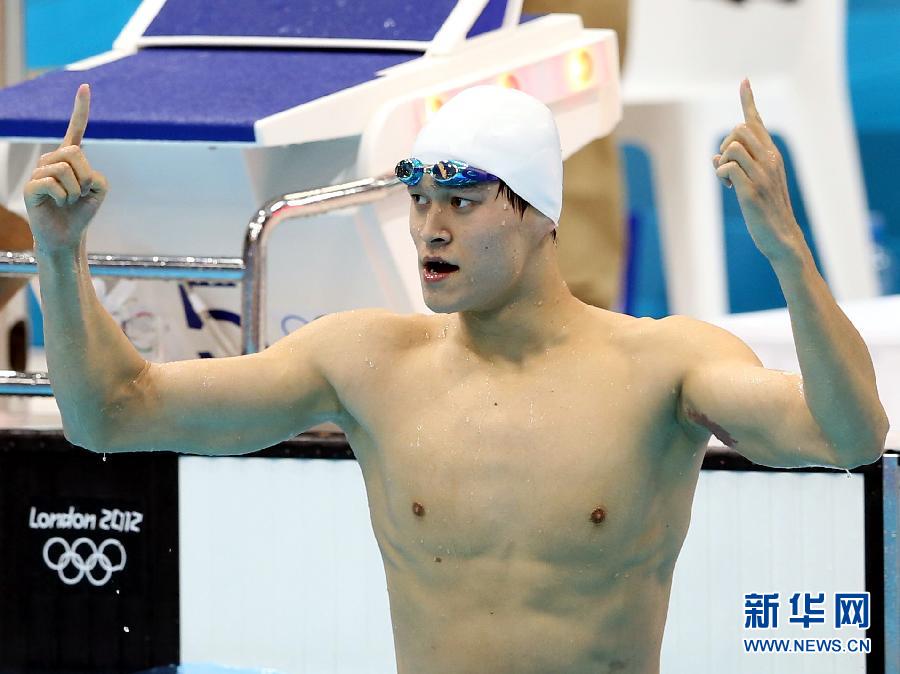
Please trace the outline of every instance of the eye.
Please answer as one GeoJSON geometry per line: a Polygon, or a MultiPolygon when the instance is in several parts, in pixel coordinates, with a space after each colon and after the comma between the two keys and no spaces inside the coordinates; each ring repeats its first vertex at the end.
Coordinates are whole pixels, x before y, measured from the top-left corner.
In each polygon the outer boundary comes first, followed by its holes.
{"type": "Polygon", "coordinates": [[[471,200],[460,197],[451,197],[451,205],[455,208],[464,208],[468,205],[475,203],[471,200]]]}
{"type": "Polygon", "coordinates": [[[410,196],[411,199],[415,205],[423,205],[425,202],[426,204],[424,195],[413,193],[411,193],[410,196]],[[422,198],[422,201],[417,200],[422,198]]]}

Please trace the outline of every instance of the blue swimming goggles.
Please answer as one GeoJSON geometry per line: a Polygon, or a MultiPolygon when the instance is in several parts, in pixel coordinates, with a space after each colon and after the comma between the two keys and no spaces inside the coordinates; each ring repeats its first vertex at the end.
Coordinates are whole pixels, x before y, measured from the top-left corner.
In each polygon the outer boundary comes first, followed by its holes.
{"type": "Polygon", "coordinates": [[[499,180],[498,177],[460,161],[450,160],[438,162],[432,165],[424,165],[419,159],[411,158],[402,160],[395,166],[395,174],[405,185],[414,186],[420,182],[424,174],[430,174],[437,185],[448,187],[458,187],[499,180]]]}

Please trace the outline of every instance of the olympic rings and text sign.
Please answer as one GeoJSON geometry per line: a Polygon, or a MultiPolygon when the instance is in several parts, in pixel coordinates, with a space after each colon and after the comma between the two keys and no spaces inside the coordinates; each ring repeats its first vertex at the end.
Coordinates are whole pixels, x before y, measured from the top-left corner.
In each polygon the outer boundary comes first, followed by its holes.
{"type": "Polygon", "coordinates": [[[29,517],[29,528],[34,529],[50,529],[63,530],[67,529],[82,530],[94,530],[115,531],[125,533],[140,533],[140,526],[143,520],[143,514],[135,511],[125,511],[117,509],[101,509],[99,519],[96,513],[84,513],[76,511],[71,505],[66,512],[42,512],[31,506],[29,517]]]}
{"type": "MultiPolygon", "coordinates": [[[[42,558],[49,569],[56,571],[61,581],[67,585],[75,585],[85,579],[94,586],[103,586],[109,581],[114,573],[125,568],[127,556],[124,544],[115,538],[108,538],[98,543],[88,537],[80,537],[71,543],[62,537],[54,536],[43,543],[42,558]]],[[[77,511],[73,505],[63,512],[45,512],[31,506],[28,519],[29,529],[48,530],[102,531],[128,533],[140,533],[144,515],[138,511],[103,508],[97,513],[77,511]]]]}
{"type": "Polygon", "coordinates": [[[53,537],[46,542],[43,548],[43,558],[49,569],[56,570],[61,581],[68,585],[75,585],[85,578],[94,586],[103,586],[109,581],[113,573],[124,569],[127,559],[125,548],[118,540],[110,538],[103,541],[99,546],[91,539],[84,537],[77,538],[71,545],[62,537],[53,537]],[[108,552],[113,552],[114,561],[109,557],[108,552]]]}

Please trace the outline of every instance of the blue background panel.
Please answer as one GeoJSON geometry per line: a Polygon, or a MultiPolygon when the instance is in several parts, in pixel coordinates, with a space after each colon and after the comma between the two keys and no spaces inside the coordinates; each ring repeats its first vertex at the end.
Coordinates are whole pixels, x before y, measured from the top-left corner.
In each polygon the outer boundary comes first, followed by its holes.
{"type": "Polygon", "coordinates": [[[89,3],[76,0],[28,0],[23,3],[25,18],[26,63],[31,70],[52,68],[71,63],[108,50],[122,28],[140,4],[140,0],[93,0],[89,3]]]}
{"type": "MultiPolygon", "coordinates": [[[[456,5],[456,0],[310,0],[303,2],[286,3],[282,0],[230,0],[226,2],[211,3],[207,0],[168,0],[145,31],[146,37],[175,36],[257,36],[291,38],[351,38],[355,39],[431,41],[456,5]]],[[[501,27],[506,0],[491,0],[476,27],[482,32],[501,27]]]]}
{"type": "MultiPolygon", "coordinates": [[[[660,318],[670,313],[666,293],[666,282],[656,205],[656,197],[652,182],[650,160],[641,147],[626,144],[621,152],[628,186],[628,216],[627,263],[624,269],[623,310],[632,315],[660,318]]],[[[723,217],[729,309],[736,313],[785,307],[785,301],[776,275],[770,263],[758,249],[747,228],[734,190],[722,186],[723,217]]],[[[790,153],[783,139],[775,133],[773,140],[784,158],[789,193],[795,216],[819,270],[827,281],[797,181],[790,153]]],[[[710,157],[714,153],[723,138],[710,148],[710,157]]]]}
{"type": "Polygon", "coordinates": [[[78,85],[85,81],[93,86],[91,117],[87,138],[201,141],[255,141],[253,123],[267,116],[374,79],[377,71],[417,57],[411,54],[355,50],[323,51],[216,49],[149,49],[88,71],[56,71],[0,92],[0,136],[63,137],[78,85]]]}

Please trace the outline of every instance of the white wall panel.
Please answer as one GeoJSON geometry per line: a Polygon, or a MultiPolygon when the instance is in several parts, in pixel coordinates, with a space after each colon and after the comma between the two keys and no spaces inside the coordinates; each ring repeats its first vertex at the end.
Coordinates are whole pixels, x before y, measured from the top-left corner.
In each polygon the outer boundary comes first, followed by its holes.
{"type": "Polygon", "coordinates": [[[385,673],[396,671],[385,577],[380,555],[371,527],[363,480],[356,461],[281,459],[181,457],[180,464],[181,625],[182,662],[211,662],[234,667],[266,667],[290,674],[334,672],[342,674],[385,673]]]}
{"type": "MultiPolygon", "coordinates": [[[[383,567],[369,519],[364,486],[358,464],[352,461],[182,457],[180,464],[182,662],[211,662],[236,667],[269,667],[288,674],[388,674],[395,671],[393,642],[383,567]]],[[[675,572],[662,658],[662,674],[848,674],[865,672],[864,656],[857,654],[744,654],[741,638],[861,638],[865,634],[855,628],[832,628],[834,592],[864,592],[863,476],[843,474],[703,471],[697,488],[691,526],[675,572]],[[779,592],[778,629],[744,631],[744,592],[779,592]],[[805,629],[787,621],[791,594],[826,592],[826,624],[805,629]]]]}
{"type": "Polygon", "coordinates": [[[675,570],[666,632],[662,647],[661,674],[848,674],[865,672],[865,660],[862,654],[787,653],[767,654],[743,652],[742,638],[800,638],[864,638],[864,632],[853,627],[833,628],[834,592],[864,592],[865,580],[863,479],[859,474],[702,471],[694,502],[691,525],[675,570]],[[778,629],[744,630],[744,593],[779,593],[778,629]],[[799,624],[789,624],[791,594],[825,592],[826,623],[805,629],[799,624]]]}

